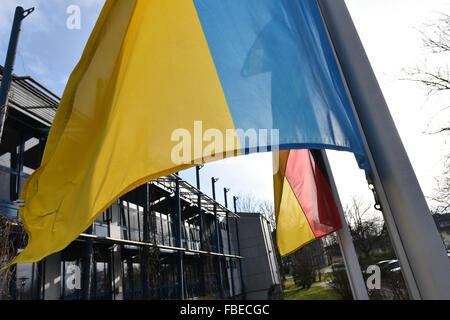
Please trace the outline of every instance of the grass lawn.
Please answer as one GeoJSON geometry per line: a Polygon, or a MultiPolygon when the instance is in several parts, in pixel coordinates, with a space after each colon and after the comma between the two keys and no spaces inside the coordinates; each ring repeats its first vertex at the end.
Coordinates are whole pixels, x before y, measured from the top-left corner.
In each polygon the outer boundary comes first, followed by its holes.
{"type": "Polygon", "coordinates": [[[331,273],[323,273],[321,276],[321,282],[317,282],[314,284],[320,283],[327,282],[332,280],[332,276],[331,273]]]}
{"type": "Polygon", "coordinates": [[[313,286],[308,289],[299,289],[294,283],[293,279],[287,279],[285,282],[285,291],[284,289],[285,300],[340,300],[341,298],[339,294],[332,288],[329,287],[313,286]]]}
{"type": "Polygon", "coordinates": [[[328,265],[330,266],[326,266],[320,269],[319,271],[324,271],[326,269],[332,268],[332,265],[328,265]]]}
{"type": "Polygon", "coordinates": [[[294,291],[285,295],[285,300],[340,300],[341,298],[339,294],[334,291],[334,289],[327,287],[323,287],[315,286],[308,289],[303,289],[294,291]]]}

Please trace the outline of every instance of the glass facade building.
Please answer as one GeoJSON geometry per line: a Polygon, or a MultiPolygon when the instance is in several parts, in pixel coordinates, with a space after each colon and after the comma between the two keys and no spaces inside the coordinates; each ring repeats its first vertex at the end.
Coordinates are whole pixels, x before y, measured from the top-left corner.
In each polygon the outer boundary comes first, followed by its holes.
{"type": "MultiPolygon", "coordinates": [[[[238,216],[176,175],[172,174],[147,183],[124,195],[96,219],[93,225],[62,251],[47,257],[39,262],[14,266],[4,275],[0,275],[0,299],[171,299],[230,298],[240,298],[242,294],[242,274],[239,249],[238,216]]],[[[2,265],[23,249],[25,234],[18,218],[18,208],[14,201],[19,198],[21,189],[28,176],[39,167],[49,130],[59,102],[59,97],[31,78],[15,76],[11,85],[8,114],[0,146],[0,215],[3,223],[9,227],[7,237],[13,248],[7,256],[3,250],[0,257],[2,265]]]]}

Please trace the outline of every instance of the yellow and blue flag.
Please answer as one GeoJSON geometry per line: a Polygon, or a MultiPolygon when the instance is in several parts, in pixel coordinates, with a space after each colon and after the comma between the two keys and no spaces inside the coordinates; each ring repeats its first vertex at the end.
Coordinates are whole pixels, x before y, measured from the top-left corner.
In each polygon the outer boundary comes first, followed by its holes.
{"type": "Polygon", "coordinates": [[[26,202],[19,212],[29,236],[28,245],[12,263],[33,262],[64,248],[92,224],[95,219],[119,197],[149,180],[224,156],[232,156],[248,152],[304,148],[314,149],[327,148],[353,152],[364,169],[365,165],[363,148],[358,128],[316,0],[107,0],[80,60],[70,77],[50,132],[41,167],[27,180],[21,196],[26,202]],[[247,140],[257,131],[256,143],[248,148],[247,140]],[[273,131],[278,133],[265,138],[261,133],[273,131]],[[181,155],[182,161],[174,161],[174,155],[181,155]],[[221,141],[220,137],[230,137],[231,141],[221,141]]]}

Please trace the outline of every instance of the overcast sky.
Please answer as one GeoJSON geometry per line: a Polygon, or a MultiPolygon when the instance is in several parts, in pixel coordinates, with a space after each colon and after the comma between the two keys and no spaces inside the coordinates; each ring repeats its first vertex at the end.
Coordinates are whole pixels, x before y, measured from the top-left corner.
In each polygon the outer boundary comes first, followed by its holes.
{"type": "MultiPolygon", "coordinates": [[[[427,97],[426,90],[416,83],[402,80],[402,69],[423,64],[426,59],[429,63],[444,63],[444,61],[430,62],[432,59],[423,47],[419,31],[425,24],[437,18],[439,12],[450,12],[450,0],[346,0],[349,9],[382,89],[399,132],[425,195],[431,195],[434,184],[434,179],[441,171],[442,156],[448,147],[441,136],[424,134],[430,121],[443,115],[436,116],[437,109],[443,106],[446,97],[427,97]]],[[[36,11],[24,21],[16,64],[15,73],[19,75],[30,75],[61,96],[68,77],[78,61],[103,4],[104,0],[1,0],[0,11],[0,63],[4,64],[5,55],[15,6],[21,5],[25,8],[36,6],[36,11]],[[66,10],[71,5],[78,5],[81,9],[81,28],[77,30],[69,30],[66,26],[67,15],[66,10]]],[[[201,187],[207,194],[211,194],[211,176],[219,177],[217,188],[218,200],[223,203],[223,187],[230,187],[229,204],[232,196],[241,193],[253,193],[257,198],[272,201],[273,197],[271,154],[256,154],[228,159],[206,165],[201,171],[202,183],[201,187]]],[[[345,205],[352,195],[357,195],[373,202],[367,187],[363,172],[357,168],[353,155],[345,152],[328,152],[342,201],[345,205]]],[[[195,185],[195,168],[182,172],[182,177],[195,185]]]]}

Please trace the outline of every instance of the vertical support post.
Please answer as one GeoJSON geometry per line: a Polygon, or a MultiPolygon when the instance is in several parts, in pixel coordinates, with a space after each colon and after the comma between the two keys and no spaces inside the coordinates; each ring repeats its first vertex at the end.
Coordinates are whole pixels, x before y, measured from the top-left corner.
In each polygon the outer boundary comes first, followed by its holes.
{"type": "Polygon", "coordinates": [[[42,264],[43,265],[42,270],[42,300],[45,300],[45,296],[46,278],[46,266],[47,258],[44,258],[42,264]]]}
{"type": "Polygon", "coordinates": [[[17,265],[13,265],[12,267],[11,265],[12,273],[11,278],[9,284],[9,288],[10,300],[16,300],[16,284],[17,278],[16,280],[17,274],[17,265]]]}
{"type": "Polygon", "coordinates": [[[176,246],[177,244],[178,243],[173,243],[172,239],[173,237],[172,222],[173,224],[172,219],[170,215],[170,213],[169,213],[165,216],[167,216],[167,220],[168,236],[168,240],[169,246],[176,246]]]}
{"type": "Polygon", "coordinates": [[[128,236],[128,240],[132,240],[131,233],[131,227],[130,210],[130,203],[127,199],[126,203],[127,201],[127,224],[128,236]]]}
{"type": "Polygon", "coordinates": [[[62,284],[61,292],[61,296],[63,300],[65,299],[66,291],[66,261],[64,260],[60,261],[63,263],[62,272],[61,284],[62,284]]]}
{"type": "Polygon", "coordinates": [[[10,166],[16,173],[10,175],[10,200],[13,201],[17,200],[19,198],[21,189],[21,173],[23,172],[24,158],[24,137],[21,133],[19,140],[19,145],[14,147],[11,153],[10,166]]]}
{"type": "Polygon", "coordinates": [[[40,300],[41,298],[41,293],[42,285],[41,287],[42,269],[42,261],[40,261],[36,263],[36,274],[34,292],[34,300],[40,300]]]}
{"type": "MultiPolygon", "coordinates": [[[[170,266],[171,265],[167,264],[165,270],[166,271],[165,280],[166,280],[165,283],[167,290],[167,296],[165,296],[165,299],[171,299],[171,295],[170,294],[171,290],[169,290],[169,271],[173,271],[171,273],[173,277],[174,273],[173,270],[169,270],[170,266]]],[[[173,269],[172,267],[171,269],[173,269]]]]}
{"type": "Polygon", "coordinates": [[[164,232],[163,217],[163,216],[160,212],[160,219],[161,235],[161,239],[162,245],[165,245],[164,232]]]}
{"type": "MultiPolygon", "coordinates": [[[[90,300],[91,282],[91,267],[93,263],[93,242],[92,238],[87,238],[86,243],[84,260],[82,278],[82,285],[81,300],[90,300]]],[[[92,226],[90,226],[85,233],[92,234],[92,226]]]]}
{"type": "Polygon", "coordinates": [[[111,281],[110,281],[112,289],[112,300],[116,300],[116,283],[115,278],[116,280],[115,273],[115,266],[114,251],[115,245],[113,245],[111,250],[110,252],[111,270],[111,281]]]}
{"type": "Polygon", "coordinates": [[[199,236],[200,246],[200,250],[203,250],[203,218],[201,206],[201,202],[200,183],[200,171],[203,166],[204,165],[201,165],[196,167],[196,182],[198,193],[197,199],[197,203],[199,218],[199,236]]]}
{"type": "Polygon", "coordinates": [[[128,270],[130,282],[130,287],[131,299],[134,300],[135,300],[136,293],[135,290],[134,271],[133,266],[133,257],[129,257],[127,261],[128,266],[128,270]]]}
{"type": "Polygon", "coordinates": [[[93,295],[92,295],[89,297],[94,299],[92,300],[96,300],[97,298],[98,288],[98,284],[97,271],[95,265],[93,268],[93,279],[92,283],[93,289],[93,295]]]}
{"type": "Polygon", "coordinates": [[[215,184],[218,180],[218,178],[213,178],[215,177],[211,178],[212,184],[212,192],[214,203],[213,210],[215,221],[215,235],[216,249],[219,254],[221,251],[220,246],[219,222],[217,216],[217,209],[215,201],[216,201],[215,186],[215,184]]]}
{"type": "Polygon", "coordinates": [[[10,165],[11,169],[15,171],[15,174],[11,173],[10,176],[9,182],[10,186],[10,200],[13,201],[17,200],[17,191],[16,193],[17,187],[17,178],[18,168],[17,166],[18,162],[18,158],[17,147],[14,147],[11,151],[10,161],[10,165]]]}
{"type": "Polygon", "coordinates": [[[348,10],[343,0],[318,0],[339,62],[354,104],[355,114],[360,124],[365,141],[365,145],[373,173],[374,186],[379,198],[388,229],[402,269],[412,299],[450,299],[450,276],[448,272],[450,263],[426,202],[383,95],[348,10]]]}
{"type": "MultiPolygon", "coordinates": [[[[180,193],[179,178],[176,174],[176,184],[175,199],[176,203],[177,225],[177,241],[176,246],[181,249],[182,244],[181,237],[182,233],[181,232],[182,225],[181,212],[180,193]]],[[[184,290],[183,267],[183,251],[179,250],[178,253],[178,273],[179,295],[179,299],[182,300],[184,299],[184,290]]]]}
{"type": "MultiPolygon", "coordinates": [[[[242,268],[242,260],[243,259],[239,258],[239,268],[240,272],[241,288],[241,294],[244,300],[245,300],[246,295],[245,290],[243,273],[242,268]]],[[[236,216],[235,220],[235,224],[236,232],[237,243],[238,255],[241,256],[240,238],[239,233],[238,219],[236,216]]],[[[234,211],[237,216],[237,201],[238,197],[234,196],[233,195],[234,211]]]]}
{"type": "Polygon", "coordinates": [[[147,189],[147,200],[148,220],[148,228],[149,232],[148,236],[149,238],[149,243],[151,238],[154,245],[154,248],[157,248],[157,228],[158,230],[156,215],[153,209],[153,205],[151,201],[152,197],[151,195],[152,195],[151,183],[149,181],[147,189]]]}
{"type": "Polygon", "coordinates": [[[17,190],[16,191],[17,199],[19,199],[21,191],[22,186],[21,185],[21,176],[23,171],[24,163],[25,143],[25,139],[22,133],[20,136],[19,152],[18,153],[17,173],[16,180],[17,178],[16,186],[17,190]]]}
{"type": "MultiPolygon", "coordinates": [[[[231,246],[230,227],[229,216],[228,207],[227,194],[230,189],[228,188],[224,188],[224,193],[225,207],[227,208],[226,215],[227,234],[228,246],[228,252],[231,256],[232,255],[231,246]]],[[[234,281],[233,263],[232,262],[233,260],[230,256],[229,261],[230,268],[231,286],[231,297],[234,297],[235,294],[234,281]]]]}
{"type": "MultiPolygon", "coordinates": [[[[149,208],[150,210],[149,187],[150,189],[149,183],[146,183],[144,187],[144,201],[143,224],[143,240],[146,244],[150,242],[149,229],[149,219],[150,215],[149,208]]],[[[141,272],[143,291],[143,299],[146,300],[148,299],[148,262],[149,250],[148,246],[143,246],[142,250],[141,272]]]]}
{"type": "MultiPolygon", "coordinates": [[[[215,188],[215,184],[218,180],[218,178],[211,177],[212,185],[212,191],[214,203],[213,208],[214,217],[215,221],[215,235],[216,249],[217,253],[221,253],[220,246],[220,240],[219,235],[220,237],[219,222],[217,216],[216,199],[215,188]]],[[[223,297],[223,283],[222,278],[221,257],[219,256],[216,257],[217,265],[218,280],[219,288],[219,294],[222,299],[223,297]]]]}
{"type": "Polygon", "coordinates": [[[7,52],[0,90],[0,142],[1,140],[6,118],[7,110],[9,89],[11,84],[15,61],[22,22],[26,17],[34,11],[34,7],[26,10],[19,6],[15,8],[15,13],[7,52]]]}
{"type": "MultiPolygon", "coordinates": [[[[201,205],[200,179],[200,171],[203,166],[204,165],[200,165],[196,167],[196,180],[198,193],[197,197],[197,201],[199,220],[199,231],[200,251],[204,250],[203,241],[203,217],[201,205]]],[[[205,263],[203,255],[201,253],[200,258],[200,267],[201,279],[200,288],[201,294],[202,296],[206,296],[206,287],[205,270],[204,263],[205,263]]]]}
{"type": "Polygon", "coordinates": [[[35,277],[36,271],[37,263],[32,263],[31,279],[30,288],[30,298],[33,298],[34,292],[35,281],[35,277]]]}
{"type": "MultiPolygon", "coordinates": [[[[41,293],[43,290],[43,285],[44,287],[43,281],[44,277],[43,276],[43,260],[42,260],[38,262],[37,263],[35,284],[34,295],[34,299],[37,300],[41,300],[41,293]]],[[[39,149],[40,159],[42,159],[44,151],[47,138],[45,138],[41,137],[39,143],[39,149]]],[[[65,277],[63,277],[63,282],[62,295],[64,295],[65,277]]],[[[65,266],[62,271],[65,272],[65,266]]]]}
{"type": "Polygon", "coordinates": [[[138,236],[136,240],[137,241],[141,242],[142,241],[141,236],[141,228],[139,216],[139,211],[140,211],[138,203],[138,199],[137,190],[135,191],[135,195],[136,213],[136,218],[138,227],[137,230],[138,236]]]}
{"type": "Polygon", "coordinates": [[[112,211],[111,207],[109,208],[108,208],[106,212],[107,214],[107,234],[109,238],[111,235],[111,227],[112,215],[112,211]]]}
{"type": "Polygon", "coordinates": [[[322,161],[322,164],[318,163],[319,167],[322,165],[324,167],[322,171],[328,182],[340,214],[342,224],[342,228],[336,232],[338,241],[343,258],[352,293],[355,300],[367,300],[369,299],[366,286],[363,278],[361,269],[353,242],[349,230],[335,182],[325,150],[318,150],[316,154],[320,155],[318,162],[322,161]]]}

